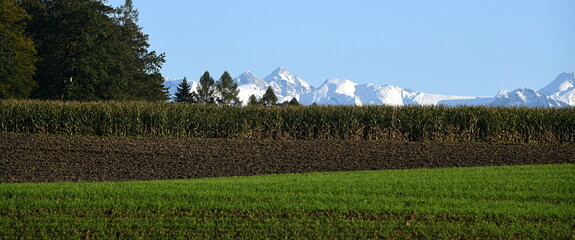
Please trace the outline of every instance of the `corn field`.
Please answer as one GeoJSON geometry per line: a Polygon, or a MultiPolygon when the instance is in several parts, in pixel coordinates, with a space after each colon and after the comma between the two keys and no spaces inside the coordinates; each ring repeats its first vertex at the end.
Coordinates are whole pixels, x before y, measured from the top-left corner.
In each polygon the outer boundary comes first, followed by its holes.
{"type": "Polygon", "coordinates": [[[525,143],[575,143],[575,108],[516,108],[420,106],[393,107],[389,106],[366,106],[362,107],[342,106],[278,107],[225,107],[169,103],[129,102],[91,102],[85,103],[75,102],[2,100],[0,104],[0,133],[17,133],[136,137],[226,138],[257,139],[346,139],[392,141],[470,142],[525,143]]]}

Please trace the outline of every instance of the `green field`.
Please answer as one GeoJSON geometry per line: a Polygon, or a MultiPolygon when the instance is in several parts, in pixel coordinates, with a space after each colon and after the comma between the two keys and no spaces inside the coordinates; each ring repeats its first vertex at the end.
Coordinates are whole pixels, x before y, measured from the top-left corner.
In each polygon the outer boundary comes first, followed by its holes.
{"type": "Polygon", "coordinates": [[[534,238],[571,239],[575,237],[575,164],[402,170],[299,174],[164,181],[132,182],[30,183],[0,184],[0,239],[23,238],[34,239],[47,238],[167,238],[352,238],[534,238]]]}

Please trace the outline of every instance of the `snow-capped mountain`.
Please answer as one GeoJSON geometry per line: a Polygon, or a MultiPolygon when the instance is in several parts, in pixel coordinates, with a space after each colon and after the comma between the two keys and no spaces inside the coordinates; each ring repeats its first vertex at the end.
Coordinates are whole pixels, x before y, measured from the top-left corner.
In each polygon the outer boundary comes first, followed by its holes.
{"type": "Polygon", "coordinates": [[[490,106],[510,106],[517,107],[521,106],[534,107],[565,107],[569,105],[561,101],[557,101],[552,98],[534,90],[526,88],[522,88],[511,91],[501,91],[496,97],[494,101],[488,104],[490,106]]]}
{"type": "MultiPolygon", "coordinates": [[[[307,82],[288,71],[283,67],[279,67],[266,77],[262,79],[247,71],[234,78],[240,90],[239,98],[245,105],[252,94],[259,98],[263,96],[268,87],[272,87],[278,98],[278,102],[288,101],[295,97],[301,104],[308,105],[315,104],[338,105],[391,105],[395,106],[410,105],[445,105],[449,106],[466,105],[505,106],[552,107],[575,106],[575,73],[562,73],[551,83],[539,91],[523,88],[512,91],[501,91],[494,97],[460,96],[454,96],[433,94],[401,88],[393,85],[359,84],[350,80],[334,78],[326,80],[322,85],[317,88],[310,86],[307,82]]],[[[173,96],[182,80],[166,79],[165,86],[170,87],[169,92],[173,96]]],[[[194,92],[198,83],[194,81],[189,81],[194,92]]]]}
{"type": "Polygon", "coordinates": [[[355,88],[357,84],[351,81],[344,79],[328,79],[319,87],[315,89],[311,92],[299,95],[299,101],[301,104],[308,105],[315,103],[317,104],[340,105],[350,105],[361,104],[361,102],[355,95],[355,88]]]}
{"type": "Polygon", "coordinates": [[[304,80],[289,72],[283,67],[279,67],[266,77],[264,79],[272,88],[277,97],[279,102],[288,101],[300,94],[304,94],[312,91],[312,87],[304,80]]]}
{"type": "Polygon", "coordinates": [[[391,85],[358,84],[346,79],[328,79],[319,87],[308,93],[299,96],[299,102],[305,105],[313,104],[344,105],[391,105],[395,106],[410,105],[435,105],[439,104],[452,105],[465,104],[465,101],[488,99],[483,101],[491,100],[494,98],[478,97],[454,96],[431,94],[405,89],[391,85]],[[455,101],[451,103],[447,101],[455,101]]]}
{"type": "MultiPolygon", "coordinates": [[[[304,80],[291,73],[283,67],[279,67],[266,77],[265,80],[260,78],[252,73],[247,71],[234,78],[234,80],[238,85],[240,92],[238,97],[242,101],[244,105],[247,104],[249,98],[252,94],[259,98],[261,98],[270,85],[278,98],[278,102],[288,101],[300,94],[310,92],[313,88],[304,80]]],[[[179,84],[181,83],[182,79],[165,79],[164,85],[169,88],[169,92],[172,98],[173,97],[179,84]]],[[[195,81],[189,81],[192,88],[194,92],[198,83],[195,81]]]]}
{"type": "Polygon", "coordinates": [[[575,73],[565,73],[558,74],[557,78],[548,85],[539,90],[539,92],[548,96],[555,100],[564,102],[572,106],[575,106],[575,73]]]}
{"type": "Polygon", "coordinates": [[[253,93],[257,98],[261,98],[267,89],[269,85],[267,82],[248,71],[246,71],[240,75],[233,79],[237,84],[238,82],[238,87],[240,91],[238,97],[244,104],[247,104],[249,98],[253,93]]]}

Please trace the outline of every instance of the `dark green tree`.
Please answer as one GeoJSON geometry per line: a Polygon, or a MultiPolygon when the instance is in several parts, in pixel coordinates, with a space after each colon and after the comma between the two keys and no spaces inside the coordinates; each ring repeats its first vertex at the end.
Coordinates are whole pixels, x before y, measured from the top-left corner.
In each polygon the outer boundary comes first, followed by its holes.
{"type": "Polygon", "coordinates": [[[27,28],[35,43],[39,58],[35,79],[39,86],[31,95],[36,98],[47,99],[81,100],[135,99],[150,100],[167,100],[167,92],[163,85],[164,80],[159,71],[164,59],[162,54],[158,55],[154,52],[148,52],[147,35],[143,34],[137,24],[137,12],[128,0],[124,6],[116,9],[106,5],[102,1],[84,0],[21,0],[22,5],[33,18],[27,28]]]}
{"type": "Polygon", "coordinates": [[[254,94],[252,94],[249,98],[249,99],[247,104],[251,106],[255,105],[259,105],[260,104],[258,100],[254,94]]]}
{"type": "Polygon", "coordinates": [[[132,0],[125,0],[124,5],[117,9],[117,16],[115,20],[119,26],[121,41],[124,44],[123,49],[125,53],[122,57],[123,69],[127,74],[127,98],[150,100],[167,100],[169,96],[167,90],[163,85],[164,79],[160,72],[161,67],[165,61],[165,55],[148,50],[149,46],[148,42],[149,36],[143,33],[141,27],[137,25],[139,13],[133,5],[132,0]]]}
{"type": "Polygon", "coordinates": [[[275,105],[278,99],[273,90],[271,87],[268,87],[268,88],[262,97],[261,102],[262,104],[266,106],[270,106],[275,105]]]}
{"type": "Polygon", "coordinates": [[[217,93],[214,79],[211,77],[208,71],[205,71],[205,72],[200,79],[199,83],[197,87],[198,103],[207,104],[215,104],[216,102],[216,95],[217,93]]]}
{"type": "Polygon", "coordinates": [[[22,5],[32,17],[28,27],[28,31],[36,44],[39,60],[36,65],[37,71],[35,78],[39,86],[31,95],[36,98],[52,99],[95,100],[101,98],[117,86],[108,81],[113,78],[107,68],[109,63],[114,61],[117,48],[111,40],[119,34],[113,34],[115,27],[115,22],[107,15],[113,13],[113,9],[97,1],[81,0],[23,0],[22,5]]]}
{"type": "Polygon", "coordinates": [[[220,78],[217,83],[218,97],[218,103],[224,105],[232,105],[236,106],[242,104],[238,97],[239,91],[237,83],[235,83],[229,73],[225,71],[220,78]]]}
{"type": "Polygon", "coordinates": [[[186,77],[184,77],[184,78],[177,88],[177,91],[175,92],[175,96],[173,100],[176,102],[183,103],[194,103],[198,101],[195,99],[196,95],[191,92],[191,87],[189,83],[188,82],[186,77]]]}
{"type": "Polygon", "coordinates": [[[26,22],[30,17],[18,4],[11,0],[0,0],[0,99],[7,98],[27,98],[37,83],[32,79],[35,71],[36,51],[32,39],[25,34],[26,22]]]}
{"type": "Polygon", "coordinates": [[[291,102],[290,100],[288,104],[292,106],[298,106],[300,105],[298,100],[294,97],[295,98],[292,98],[291,102]]]}

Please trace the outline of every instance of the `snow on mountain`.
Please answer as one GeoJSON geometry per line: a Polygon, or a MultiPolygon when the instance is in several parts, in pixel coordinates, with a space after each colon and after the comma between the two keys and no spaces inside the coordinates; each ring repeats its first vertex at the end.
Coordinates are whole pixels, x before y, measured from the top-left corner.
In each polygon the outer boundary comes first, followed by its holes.
{"type": "Polygon", "coordinates": [[[406,90],[404,101],[404,105],[445,105],[449,106],[466,105],[481,105],[490,101],[494,98],[487,97],[465,96],[458,96],[444,95],[424,93],[418,91],[406,90]]]}
{"type": "MultiPolygon", "coordinates": [[[[259,98],[263,96],[268,87],[272,87],[277,97],[279,102],[288,101],[295,97],[301,104],[308,105],[315,104],[338,105],[390,105],[394,106],[411,105],[445,105],[449,106],[466,105],[507,106],[552,107],[575,106],[575,73],[562,73],[552,82],[538,92],[530,89],[523,88],[512,91],[502,90],[494,97],[460,96],[455,96],[432,94],[406,89],[391,85],[359,84],[349,80],[334,78],[328,79],[318,88],[311,87],[307,82],[288,71],[283,67],[279,67],[266,77],[262,79],[247,71],[234,78],[240,91],[239,97],[245,106],[252,94],[259,98]]],[[[165,79],[165,86],[169,88],[169,93],[173,96],[182,80],[165,79]]],[[[198,83],[194,81],[189,81],[194,92],[198,83]]]]}
{"type": "Polygon", "coordinates": [[[398,106],[403,105],[403,89],[392,85],[388,85],[380,86],[382,85],[366,84],[361,84],[356,86],[355,94],[360,100],[362,105],[380,105],[378,104],[398,106]]]}
{"type": "Polygon", "coordinates": [[[494,101],[488,104],[490,106],[502,106],[525,107],[564,107],[569,106],[565,103],[560,101],[555,100],[552,98],[534,90],[526,88],[522,88],[507,92],[502,92],[498,95],[494,101]]]}
{"type": "Polygon", "coordinates": [[[460,105],[474,103],[473,100],[477,101],[482,100],[481,103],[487,102],[493,98],[454,96],[431,94],[404,89],[396,86],[390,85],[360,84],[355,83],[349,80],[341,79],[329,79],[319,87],[308,93],[299,96],[299,102],[305,105],[316,103],[318,104],[339,105],[391,105],[395,106],[410,105],[435,105],[439,104],[452,105],[460,105]]]}
{"type": "Polygon", "coordinates": [[[572,106],[575,106],[575,73],[572,72],[570,73],[565,72],[558,75],[557,78],[548,85],[539,90],[539,92],[548,96],[555,100],[564,102],[572,106]]]}
{"type": "Polygon", "coordinates": [[[267,89],[269,85],[267,82],[248,71],[247,71],[233,79],[238,84],[238,88],[240,91],[238,97],[243,104],[247,104],[249,98],[253,93],[257,98],[261,98],[267,89]]]}
{"type": "Polygon", "coordinates": [[[306,105],[310,105],[314,103],[318,104],[335,105],[361,105],[361,101],[355,96],[355,88],[357,84],[349,80],[343,79],[327,79],[321,86],[317,88],[310,92],[299,95],[299,103],[306,105]]]}
{"type": "Polygon", "coordinates": [[[304,80],[289,72],[283,67],[279,67],[266,77],[263,79],[273,88],[274,92],[278,98],[278,102],[288,101],[300,94],[304,94],[312,91],[312,87],[304,80]]]}

